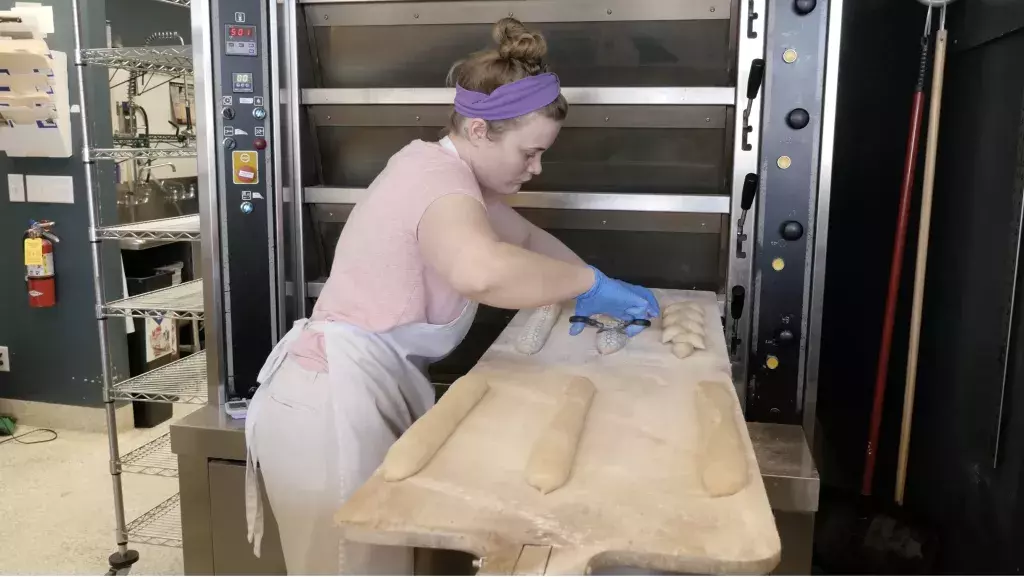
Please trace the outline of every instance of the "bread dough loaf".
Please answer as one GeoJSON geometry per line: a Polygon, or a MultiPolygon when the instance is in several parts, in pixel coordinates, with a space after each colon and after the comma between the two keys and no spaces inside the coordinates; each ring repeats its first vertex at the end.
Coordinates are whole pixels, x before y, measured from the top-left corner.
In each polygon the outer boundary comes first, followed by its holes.
{"type": "Polygon", "coordinates": [[[487,380],[480,376],[470,374],[456,381],[442,397],[436,405],[410,427],[391,447],[385,457],[382,467],[384,479],[389,482],[400,481],[414,475],[426,466],[464,418],[490,389],[487,380]]]}
{"type": "Polygon", "coordinates": [[[673,354],[680,359],[684,359],[690,356],[694,352],[694,348],[692,344],[685,342],[673,344],[672,349],[673,354]]]}
{"type": "Polygon", "coordinates": [[[697,350],[705,350],[706,348],[704,337],[701,335],[683,330],[683,331],[673,336],[671,342],[675,344],[687,343],[697,350]]]}
{"type": "Polygon", "coordinates": [[[703,306],[693,301],[680,301],[666,306],[663,312],[666,315],[674,314],[678,312],[686,311],[686,310],[698,312],[703,312],[703,306]]]}
{"type": "Polygon", "coordinates": [[[704,316],[702,312],[690,310],[685,310],[680,313],[683,319],[698,323],[702,326],[704,326],[705,322],[704,316]]]}
{"type": "Polygon", "coordinates": [[[695,406],[700,427],[700,450],[698,458],[702,484],[706,492],[713,497],[725,497],[736,493],[746,486],[749,480],[748,465],[745,452],[735,420],[731,411],[733,400],[726,384],[710,381],[701,381],[695,392],[695,406]]]}
{"type": "Polygon", "coordinates": [[[527,463],[525,471],[526,481],[542,493],[547,494],[564,485],[569,477],[574,463],[576,451],[586,418],[596,389],[589,379],[582,377],[574,377],[568,385],[554,417],[548,426],[540,435],[534,445],[527,463]]]}
{"type": "Polygon", "coordinates": [[[562,310],[561,304],[556,303],[538,308],[529,317],[515,345],[516,350],[523,354],[531,355],[540,351],[545,344],[554,326],[560,317],[562,310]]]}
{"type": "Polygon", "coordinates": [[[630,338],[625,333],[613,330],[598,332],[596,339],[596,348],[600,354],[605,355],[612,354],[624,348],[630,338]]]}
{"type": "Polygon", "coordinates": [[[661,342],[665,344],[672,342],[674,338],[678,335],[686,332],[684,328],[678,325],[666,325],[662,331],[661,342]]]}
{"type": "Polygon", "coordinates": [[[694,333],[699,335],[704,336],[705,330],[702,324],[689,320],[683,320],[677,324],[682,327],[688,332],[694,333]]]}

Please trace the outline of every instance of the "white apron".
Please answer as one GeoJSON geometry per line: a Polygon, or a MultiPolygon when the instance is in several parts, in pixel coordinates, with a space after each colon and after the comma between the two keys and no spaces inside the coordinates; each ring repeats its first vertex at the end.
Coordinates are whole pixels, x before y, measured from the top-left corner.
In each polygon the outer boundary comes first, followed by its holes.
{"type": "Polygon", "coordinates": [[[247,463],[246,480],[246,513],[249,539],[258,557],[264,525],[257,473],[260,464],[270,503],[280,531],[289,574],[412,574],[412,549],[342,542],[332,519],[340,505],[379,468],[390,445],[434,404],[435,392],[425,373],[428,364],[444,358],[463,340],[475,316],[477,304],[470,302],[457,319],[445,325],[409,324],[378,335],[343,323],[298,321],[271,353],[257,378],[261,384],[249,406],[246,422],[247,463]],[[286,355],[291,342],[305,329],[323,331],[329,370],[327,374],[305,370],[286,355]]]}

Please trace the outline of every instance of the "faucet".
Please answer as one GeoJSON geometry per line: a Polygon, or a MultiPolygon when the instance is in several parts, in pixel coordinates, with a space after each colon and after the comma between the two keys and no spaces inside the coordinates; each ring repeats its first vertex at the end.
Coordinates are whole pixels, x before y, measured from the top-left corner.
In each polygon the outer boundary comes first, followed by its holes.
{"type": "Polygon", "coordinates": [[[146,166],[142,167],[139,171],[140,178],[143,171],[147,171],[151,172],[153,168],[154,169],[160,167],[170,167],[172,172],[176,172],[176,168],[175,163],[169,162],[159,164],[146,166]]]}

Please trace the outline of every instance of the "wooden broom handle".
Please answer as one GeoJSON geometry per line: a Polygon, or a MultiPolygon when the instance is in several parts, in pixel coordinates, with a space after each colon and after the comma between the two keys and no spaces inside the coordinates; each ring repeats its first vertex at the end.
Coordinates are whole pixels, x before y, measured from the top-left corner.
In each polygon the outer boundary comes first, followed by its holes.
{"type": "Polygon", "coordinates": [[[923,186],[920,214],[914,282],[913,300],[900,441],[895,493],[895,501],[902,506],[903,502],[909,453],[920,341],[930,228],[935,178],[945,60],[947,44],[947,31],[943,28],[937,32],[931,91],[923,186]]]}

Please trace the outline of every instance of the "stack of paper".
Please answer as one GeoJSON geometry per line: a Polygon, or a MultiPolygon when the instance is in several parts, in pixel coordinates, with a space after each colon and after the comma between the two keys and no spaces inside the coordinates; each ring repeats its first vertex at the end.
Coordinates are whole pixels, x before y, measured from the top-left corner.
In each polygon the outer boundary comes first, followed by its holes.
{"type": "Polygon", "coordinates": [[[71,127],[68,85],[67,58],[64,53],[50,51],[45,39],[46,35],[52,32],[52,8],[39,6],[33,3],[19,2],[12,11],[0,11],[0,149],[10,156],[23,157],[69,157],[71,153],[71,127]]]}

